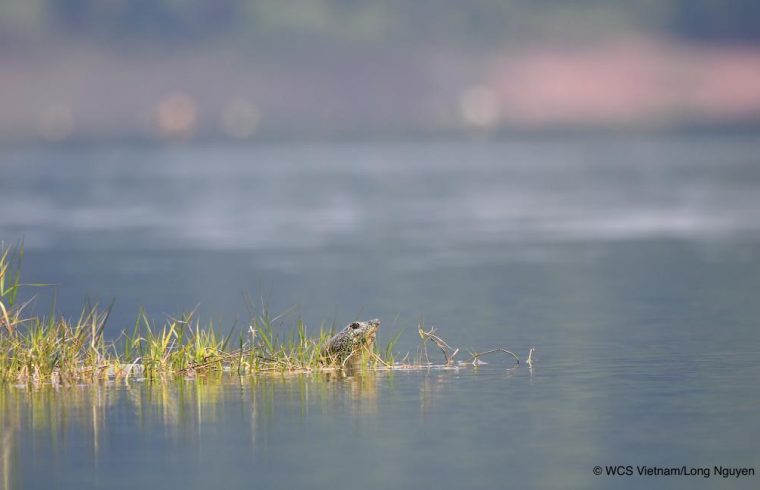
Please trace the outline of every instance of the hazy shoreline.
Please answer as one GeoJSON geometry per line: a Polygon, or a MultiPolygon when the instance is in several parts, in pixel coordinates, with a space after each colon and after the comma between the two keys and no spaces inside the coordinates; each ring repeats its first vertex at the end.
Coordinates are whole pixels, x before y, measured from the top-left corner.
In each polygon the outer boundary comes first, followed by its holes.
{"type": "Polygon", "coordinates": [[[53,49],[6,50],[0,53],[0,105],[0,133],[4,144],[53,142],[120,141],[256,141],[274,139],[409,138],[459,136],[497,136],[591,132],[646,132],[700,130],[726,127],[753,130],[760,126],[760,95],[755,89],[760,78],[760,48],[750,45],[679,44],[641,38],[631,38],[584,47],[514,48],[507,46],[474,55],[448,48],[362,49],[315,53],[312,59],[294,53],[277,56],[218,46],[201,49],[159,49],[150,53],[126,53],[80,44],[64,44],[53,49]]]}

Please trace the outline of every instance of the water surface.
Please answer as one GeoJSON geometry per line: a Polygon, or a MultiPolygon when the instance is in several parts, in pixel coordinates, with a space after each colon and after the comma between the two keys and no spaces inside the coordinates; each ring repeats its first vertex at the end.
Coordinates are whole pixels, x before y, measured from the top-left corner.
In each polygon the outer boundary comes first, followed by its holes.
{"type": "MultiPolygon", "coordinates": [[[[157,317],[199,305],[203,315],[227,326],[247,321],[243,295],[261,298],[276,312],[295,305],[283,328],[300,315],[310,329],[371,317],[382,318],[381,345],[400,329],[399,352],[415,352],[417,321],[436,326],[449,343],[464,350],[506,346],[524,357],[531,346],[537,347],[536,366],[511,370],[498,358],[480,369],[436,370],[328,379],[322,376],[209,380],[36,390],[7,386],[2,389],[4,483],[13,488],[260,487],[361,487],[524,488],[755,488],[758,480],[690,477],[618,478],[592,475],[594,465],[760,466],[760,388],[760,304],[760,139],[727,135],[701,135],[500,141],[177,147],[70,147],[45,150],[13,149],[0,154],[0,240],[26,240],[26,281],[56,283],[57,305],[66,314],[75,315],[85,297],[116,302],[109,336],[132,324],[138,305],[157,317]]],[[[39,308],[47,307],[51,291],[37,289],[39,308]]]]}

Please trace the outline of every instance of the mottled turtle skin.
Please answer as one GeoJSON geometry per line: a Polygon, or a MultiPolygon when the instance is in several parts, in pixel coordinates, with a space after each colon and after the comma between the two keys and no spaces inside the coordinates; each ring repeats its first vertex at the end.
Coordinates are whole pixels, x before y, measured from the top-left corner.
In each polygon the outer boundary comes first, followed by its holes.
{"type": "Polygon", "coordinates": [[[380,325],[380,320],[374,319],[369,321],[357,322],[353,322],[328,340],[325,347],[325,353],[332,359],[336,360],[344,365],[356,366],[356,362],[360,362],[361,357],[358,352],[351,354],[365,346],[371,350],[374,346],[375,338],[380,325]]]}

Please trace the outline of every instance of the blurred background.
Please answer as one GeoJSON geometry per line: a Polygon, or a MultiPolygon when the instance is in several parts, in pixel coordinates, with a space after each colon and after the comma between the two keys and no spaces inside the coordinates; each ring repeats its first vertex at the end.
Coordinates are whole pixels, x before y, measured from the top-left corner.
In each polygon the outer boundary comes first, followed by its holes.
{"type": "Polygon", "coordinates": [[[752,0],[567,0],[404,1],[400,0],[152,0],[0,0],[0,142],[48,141],[245,140],[273,137],[414,136],[469,131],[498,132],[577,129],[652,129],[759,125],[760,108],[760,5],[752,0]]]}
{"type": "MultiPolygon", "coordinates": [[[[268,298],[274,310],[297,305],[311,323],[331,319],[340,323],[367,315],[414,326],[424,312],[430,321],[456,326],[462,339],[494,342],[494,330],[510,336],[520,324],[527,342],[535,342],[539,316],[557,314],[557,277],[568,280],[561,291],[607,291],[617,275],[583,279],[589,268],[624,264],[622,278],[637,272],[641,264],[667,264],[676,257],[691,259],[680,270],[727,258],[755,266],[754,246],[760,233],[760,147],[760,4],[754,1],[682,0],[479,0],[475,1],[327,0],[0,0],[0,241],[25,244],[27,281],[58,284],[59,307],[74,316],[86,296],[105,302],[117,297],[113,333],[130,323],[139,305],[158,315],[193,308],[199,301],[210,316],[246,318],[242,295],[268,298]]],[[[553,332],[555,317],[544,324],[553,332]]]]}
{"type": "MultiPolygon", "coordinates": [[[[46,398],[0,391],[17,430],[18,452],[0,450],[28,488],[210,488],[222,481],[295,488],[361,481],[364,488],[417,487],[502,488],[505,481],[522,488],[608,488],[611,480],[591,473],[594,464],[760,467],[760,334],[760,0],[0,0],[0,243],[25,245],[21,281],[53,286],[26,288],[19,297],[37,299],[26,311],[57,311],[76,320],[84,301],[115,303],[104,334],[111,340],[132,329],[140,306],[157,322],[196,308],[221,331],[245,332],[252,311],[288,312],[275,326],[285,333],[302,317],[310,334],[357,319],[381,318],[380,348],[398,332],[397,360],[418,347],[417,322],[432,327],[462,354],[504,346],[524,357],[535,346],[534,368],[508,371],[496,355],[483,368],[378,376],[367,405],[355,403],[362,386],[341,381],[331,390],[300,377],[278,388],[229,386],[213,394],[178,387],[179,399],[117,385],[46,398]]],[[[664,488],[714,488],[718,479],[667,477],[656,481],[664,488]]],[[[640,488],[636,477],[615,479],[616,488],[640,488]]],[[[733,488],[758,488],[753,478],[731,480],[733,488]]]]}

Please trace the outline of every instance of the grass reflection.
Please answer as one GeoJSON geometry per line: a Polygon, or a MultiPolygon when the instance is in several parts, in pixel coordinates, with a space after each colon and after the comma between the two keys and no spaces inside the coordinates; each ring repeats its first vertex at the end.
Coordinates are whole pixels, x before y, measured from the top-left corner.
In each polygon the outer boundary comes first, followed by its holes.
{"type": "Polygon", "coordinates": [[[223,423],[228,404],[250,412],[242,420],[248,420],[251,445],[256,446],[256,436],[285,411],[288,417],[307,417],[311,410],[326,411],[339,407],[356,416],[377,414],[377,377],[393,374],[369,372],[350,375],[340,371],[303,375],[232,376],[227,374],[150,382],[124,384],[105,382],[64,386],[56,385],[0,385],[0,461],[2,490],[23,487],[21,477],[41,452],[51,455],[53,461],[64,460],[84,445],[90,451],[86,458],[96,464],[104,447],[108,447],[114,431],[133,427],[141,438],[159,437],[179,445],[199,444],[206,430],[213,430],[214,424],[223,423]]]}

